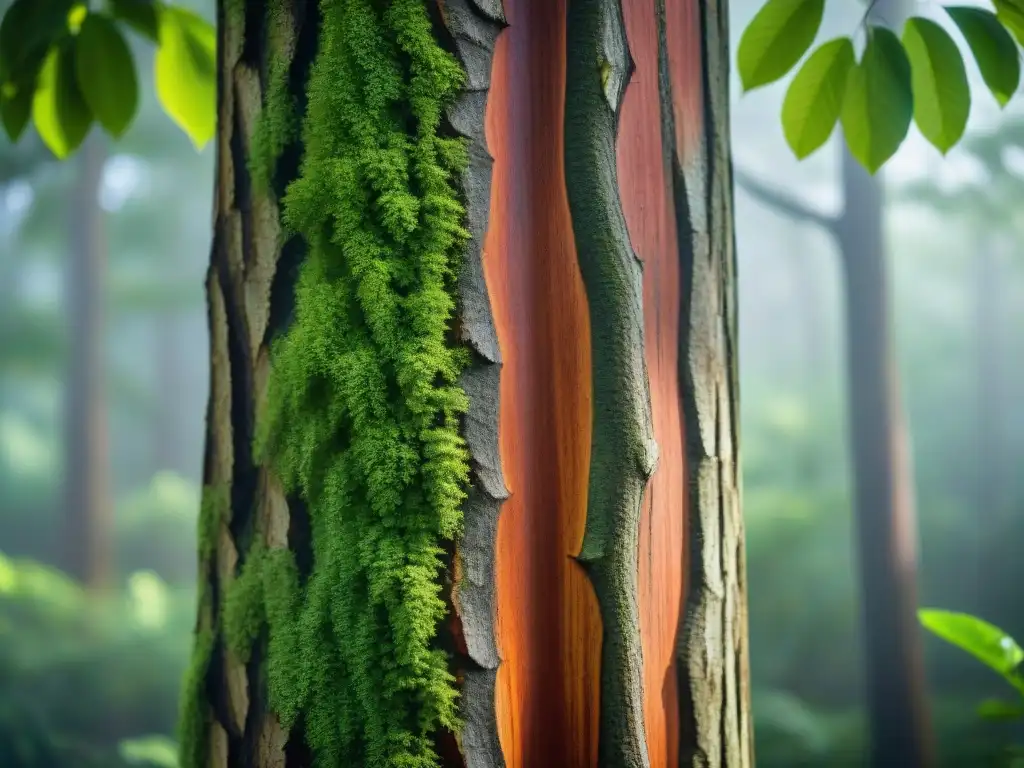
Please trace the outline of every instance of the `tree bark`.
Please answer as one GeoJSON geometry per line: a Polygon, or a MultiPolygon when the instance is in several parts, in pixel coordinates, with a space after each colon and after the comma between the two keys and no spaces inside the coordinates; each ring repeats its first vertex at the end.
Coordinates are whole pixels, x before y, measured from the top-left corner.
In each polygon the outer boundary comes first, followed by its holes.
{"type": "Polygon", "coordinates": [[[104,326],[102,310],[106,268],[106,247],[102,229],[103,212],[99,200],[100,183],[107,153],[102,137],[94,134],[86,140],[78,161],[78,176],[70,198],[68,258],[66,276],[67,322],[70,339],[65,389],[64,496],[65,523],[61,530],[62,569],[89,588],[99,589],[109,584],[111,576],[112,503],[109,486],[109,458],[104,387],[104,326]]]}
{"type": "MultiPolygon", "coordinates": [[[[272,0],[245,4],[219,3],[219,121],[214,240],[207,283],[211,337],[211,379],[200,542],[201,595],[194,656],[183,699],[183,767],[341,765],[554,766],[747,768],[752,765],[742,523],[739,505],[734,253],[728,133],[725,7],[716,0],[395,0],[272,0]],[[314,214],[362,205],[363,231],[336,217],[312,228],[289,207],[314,175],[324,184],[364,183],[376,169],[340,160],[333,176],[306,162],[327,144],[316,123],[343,110],[390,104],[386,117],[410,110],[406,137],[424,154],[423,101],[405,103],[388,69],[370,63],[391,44],[407,52],[393,71],[405,78],[434,46],[456,57],[466,84],[444,113],[438,137],[462,137],[469,162],[452,183],[463,209],[462,267],[450,286],[456,310],[442,343],[466,357],[457,383],[467,402],[457,426],[468,460],[460,531],[435,539],[440,556],[430,558],[448,615],[426,642],[447,659],[460,717],[446,720],[443,693],[417,679],[387,700],[377,697],[406,659],[373,640],[357,658],[351,648],[365,642],[358,606],[375,605],[374,578],[359,575],[400,542],[326,541],[333,525],[353,525],[372,480],[348,463],[346,504],[329,510],[323,470],[303,464],[313,481],[294,484],[273,454],[289,423],[255,443],[295,346],[312,290],[360,278],[352,239],[385,243],[380,259],[412,258],[415,242],[391,237],[380,190],[322,200],[314,214]],[[285,89],[295,120],[266,169],[266,119],[280,107],[276,67],[286,67],[285,89]],[[364,85],[323,91],[323,76],[342,69],[364,85]],[[335,623],[307,609],[319,604],[359,621],[335,623]],[[338,23],[370,29],[357,51],[338,23]],[[332,571],[337,546],[365,552],[332,571]],[[367,678],[380,683],[354,694],[336,689],[367,678]],[[432,40],[411,42],[422,19],[429,19],[432,40]],[[352,669],[364,658],[389,667],[352,669]]],[[[355,294],[336,327],[372,341],[378,361],[389,359],[388,336],[378,325],[394,283],[387,283],[369,304],[355,294]]],[[[430,595],[416,593],[374,608],[371,630],[398,644],[408,639],[404,613],[430,615],[430,595]]],[[[383,366],[390,413],[364,416],[372,424],[412,407],[415,393],[383,366]]],[[[353,405],[296,414],[311,424],[309,440],[353,417],[353,405]]],[[[361,436],[343,429],[326,444],[324,462],[350,460],[361,436]]],[[[313,372],[287,390],[318,388],[325,403],[338,396],[330,373],[313,372]]],[[[334,324],[320,324],[316,360],[332,360],[334,324]]],[[[390,122],[367,134],[350,125],[353,142],[385,141],[390,122]]],[[[417,496],[413,486],[407,503],[388,514],[399,532],[417,496]]],[[[407,189],[421,207],[433,203],[414,182],[407,189]]],[[[414,470],[429,479],[428,453],[414,470]]],[[[423,452],[422,436],[401,444],[423,452]]]]}

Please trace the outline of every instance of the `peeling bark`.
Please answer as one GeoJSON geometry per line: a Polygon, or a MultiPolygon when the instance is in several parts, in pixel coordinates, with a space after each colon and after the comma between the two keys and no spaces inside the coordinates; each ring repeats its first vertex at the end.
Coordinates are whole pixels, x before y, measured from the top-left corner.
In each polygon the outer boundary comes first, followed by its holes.
{"type": "Polygon", "coordinates": [[[498,734],[495,686],[500,657],[497,641],[496,549],[498,518],[503,501],[509,497],[502,469],[498,438],[500,353],[482,262],[484,241],[490,209],[492,163],[484,135],[485,110],[495,43],[505,21],[500,3],[483,3],[472,0],[437,0],[442,20],[468,76],[468,89],[448,111],[447,119],[454,130],[468,141],[470,162],[462,180],[470,240],[459,281],[460,336],[474,351],[472,363],[463,373],[459,382],[470,402],[462,429],[471,455],[471,486],[464,507],[464,533],[456,548],[455,579],[452,597],[462,643],[460,707],[464,725],[457,739],[466,768],[502,768],[506,765],[498,734]]]}

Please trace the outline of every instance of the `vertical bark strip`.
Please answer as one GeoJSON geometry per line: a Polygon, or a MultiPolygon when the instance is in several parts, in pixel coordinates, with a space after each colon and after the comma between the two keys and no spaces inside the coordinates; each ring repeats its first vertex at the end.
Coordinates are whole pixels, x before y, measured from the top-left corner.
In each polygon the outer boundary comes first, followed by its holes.
{"type": "Polygon", "coordinates": [[[691,768],[739,768],[752,765],[745,597],[745,563],[738,469],[738,415],[735,266],[728,118],[728,36],[725,4],[719,0],[695,0],[685,3],[666,3],[662,91],[673,96],[673,109],[666,116],[665,133],[675,141],[696,141],[691,145],[675,146],[673,155],[684,296],[680,359],[684,390],[685,429],[690,489],[688,513],[689,575],[685,617],[679,631],[680,744],[679,765],[691,768]],[[688,51],[695,62],[695,50],[702,50],[701,65],[672,63],[673,51],[688,51]],[[694,131],[685,121],[699,121],[703,131],[694,131]],[[698,116],[691,107],[695,101],[703,106],[698,116]]]}
{"type": "Polygon", "coordinates": [[[498,527],[497,563],[498,631],[502,662],[498,672],[497,708],[501,743],[507,764],[515,768],[596,766],[600,688],[601,620],[593,588],[574,556],[579,551],[585,528],[592,414],[590,344],[587,303],[576,259],[566,191],[563,140],[565,88],[566,0],[504,0],[508,26],[497,39],[487,111],[486,140],[494,158],[490,220],[485,242],[484,271],[502,354],[499,433],[502,465],[511,496],[503,507],[498,527]]]}
{"type": "Polygon", "coordinates": [[[618,111],[632,67],[619,3],[608,0],[570,0],[568,8],[565,132],[566,181],[579,265],[588,299],[592,340],[593,425],[586,533],[578,559],[586,569],[598,596],[604,627],[601,679],[601,711],[598,765],[640,768],[650,765],[644,722],[643,666],[639,619],[637,559],[642,496],[657,461],[644,348],[641,266],[630,242],[619,196],[616,169],[615,140],[618,111]]]}
{"type": "MultiPolygon", "coordinates": [[[[204,497],[200,535],[200,605],[193,665],[185,684],[181,739],[183,768],[208,768],[285,766],[286,734],[267,705],[263,637],[248,659],[241,659],[225,640],[223,621],[224,598],[253,547],[288,547],[289,509],[284,494],[267,468],[258,465],[252,454],[257,406],[266,386],[271,336],[271,288],[276,275],[280,243],[279,211],[271,190],[254,186],[250,171],[254,134],[261,113],[267,72],[267,7],[264,1],[243,5],[226,0],[218,4],[218,126],[213,241],[207,284],[211,341],[211,378],[204,471],[204,497]]],[[[306,0],[276,0],[277,21],[287,28],[274,33],[294,38],[295,28],[289,28],[306,0]]]]}
{"type": "Polygon", "coordinates": [[[483,247],[490,212],[492,158],[488,151],[485,136],[485,114],[495,43],[505,21],[500,2],[488,3],[483,0],[437,0],[443,22],[452,39],[454,50],[467,73],[468,88],[447,113],[449,123],[469,144],[470,163],[462,179],[470,241],[459,281],[461,338],[473,349],[473,360],[459,380],[470,401],[463,432],[471,455],[471,484],[464,507],[464,533],[457,545],[453,596],[462,648],[460,709],[464,720],[458,743],[466,768],[504,768],[497,721],[496,682],[500,659],[497,641],[497,589],[495,559],[499,512],[508,492],[501,463],[498,428],[500,402],[499,381],[502,360],[483,268],[483,247]]]}
{"type": "Polygon", "coordinates": [[[680,619],[684,580],[685,475],[682,422],[682,384],[679,377],[680,295],[679,251],[676,225],[670,140],[663,139],[662,114],[663,105],[660,84],[661,52],[659,19],[665,10],[651,0],[623,0],[623,12],[628,41],[635,68],[621,105],[616,145],[619,192],[631,242],[643,264],[644,342],[649,375],[654,434],[661,457],[647,488],[641,513],[638,562],[640,626],[644,666],[644,705],[646,733],[651,765],[664,768],[678,763],[678,700],[675,640],[680,619]]]}

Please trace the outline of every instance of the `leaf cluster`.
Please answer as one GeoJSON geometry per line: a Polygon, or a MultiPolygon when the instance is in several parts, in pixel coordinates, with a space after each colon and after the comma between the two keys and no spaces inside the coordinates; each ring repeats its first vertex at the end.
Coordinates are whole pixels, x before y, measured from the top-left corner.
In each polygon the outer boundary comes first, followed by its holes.
{"type": "MultiPolygon", "coordinates": [[[[827,142],[837,123],[841,125],[852,155],[873,174],[898,150],[913,120],[924,137],[943,154],[959,142],[965,130],[971,106],[971,94],[964,60],[956,40],[940,23],[916,15],[905,22],[901,35],[884,25],[866,24],[866,41],[858,61],[852,37],[840,37],[822,43],[807,56],[788,87],[782,109],[782,122],[786,141],[799,159],[809,156],[827,142]]],[[[777,81],[791,71],[811,49],[822,23],[825,0],[768,0],[744,31],[738,50],[738,69],[745,91],[777,81]]],[[[1024,0],[993,0],[993,9],[970,6],[943,6],[944,11],[965,41],[988,88],[1001,108],[1005,106],[1019,87],[1021,72],[1019,44],[1024,43],[1024,0]]]]}
{"type": "Polygon", "coordinates": [[[211,139],[215,131],[216,33],[208,23],[190,10],[158,0],[108,0],[97,11],[81,0],[14,0],[0,22],[0,122],[11,141],[18,141],[31,121],[48,148],[59,158],[65,158],[81,145],[95,122],[113,137],[120,138],[134,121],[139,101],[138,73],[126,32],[133,32],[155,45],[155,71],[157,95],[164,110],[186,133],[199,149],[211,139]]]}

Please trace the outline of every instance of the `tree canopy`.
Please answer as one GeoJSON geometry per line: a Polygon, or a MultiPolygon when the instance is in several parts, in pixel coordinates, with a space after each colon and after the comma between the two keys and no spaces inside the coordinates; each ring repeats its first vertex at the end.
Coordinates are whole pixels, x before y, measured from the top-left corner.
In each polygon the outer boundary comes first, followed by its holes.
{"type": "Polygon", "coordinates": [[[31,121],[47,147],[59,158],[67,157],[80,145],[96,122],[113,138],[121,137],[135,118],[139,100],[139,82],[133,51],[126,33],[130,32],[155,45],[155,88],[163,109],[199,149],[213,137],[216,126],[215,91],[216,87],[215,32],[208,22],[184,7],[155,0],[106,0],[96,9],[81,0],[16,0],[8,5],[0,22],[0,122],[9,139],[17,142],[31,121]]]}
{"type": "MultiPolygon", "coordinates": [[[[839,123],[853,156],[873,174],[898,150],[914,121],[925,138],[944,154],[961,140],[973,102],[964,58],[953,34],[935,20],[915,15],[906,20],[900,34],[889,25],[874,23],[870,12],[878,0],[870,0],[861,23],[850,34],[816,44],[827,0],[768,0],[743,32],[737,55],[738,72],[745,92],[776,82],[800,65],[786,92],[781,115],[785,139],[797,157],[803,159],[824,145],[839,123]]],[[[81,0],[13,0],[0,20],[0,122],[9,139],[17,142],[31,121],[54,156],[65,158],[79,146],[95,122],[116,139],[122,135],[135,117],[139,86],[133,51],[125,34],[130,31],[155,45],[155,88],[164,110],[199,148],[211,139],[215,130],[215,32],[207,22],[188,9],[159,0],[105,0],[97,10],[81,0]]],[[[942,5],[945,14],[969,50],[990,93],[1003,108],[1018,90],[1021,76],[1020,45],[1024,43],[1024,0],[992,0],[992,6],[942,5]]]]}
{"type": "MultiPolygon", "coordinates": [[[[914,15],[905,21],[901,35],[885,24],[872,23],[871,12],[878,0],[871,0],[855,34],[829,40],[812,49],[821,27],[826,0],[768,0],[743,32],[737,54],[739,74],[745,91],[768,85],[787,75],[803,60],[787,90],[782,107],[782,124],[787,143],[800,160],[810,155],[826,143],[838,122],[841,126],[852,155],[873,174],[899,149],[913,120],[927,140],[944,155],[963,138],[973,98],[961,49],[951,34],[935,20],[914,15]],[[855,42],[863,42],[859,61],[855,52],[855,42]]],[[[987,87],[1000,107],[1005,107],[1019,88],[1021,72],[1019,44],[1024,44],[1024,0],[993,0],[991,8],[959,5],[940,5],[968,47],[987,87]]]]}

